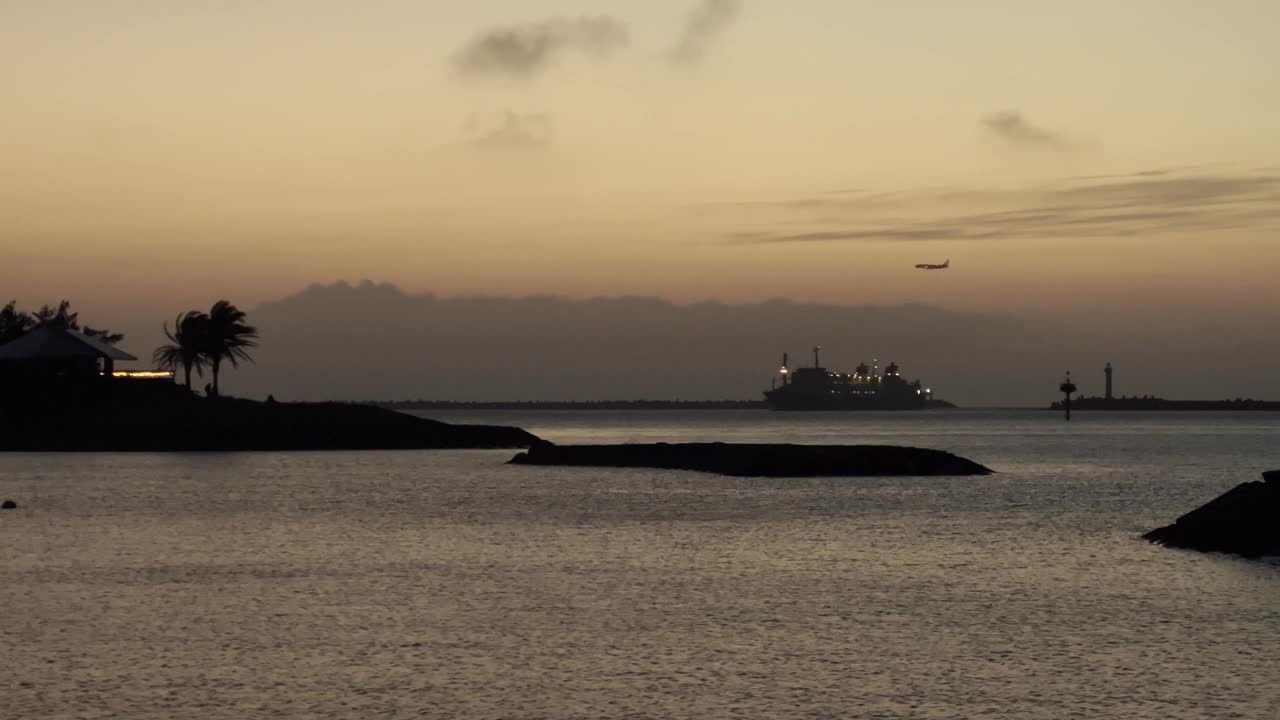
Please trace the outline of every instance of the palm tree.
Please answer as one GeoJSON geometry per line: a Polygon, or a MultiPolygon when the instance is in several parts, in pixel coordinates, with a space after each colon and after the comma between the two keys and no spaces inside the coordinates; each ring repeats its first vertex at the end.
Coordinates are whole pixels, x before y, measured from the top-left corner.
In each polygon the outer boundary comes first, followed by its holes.
{"type": "Polygon", "coordinates": [[[164,333],[170,344],[157,348],[153,353],[153,361],[160,367],[175,371],[179,366],[183,367],[186,388],[191,391],[191,374],[193,369],[202,376],[204,366],[208,363],[204,353],[209,320],[209,316],[202,312],[194,310],[179,314],[175,321],[175,328],[171,332],[165,322],[164,333]]]}
{"type": "Polygon", "coordinates": [[[245,323],[246,314],[228,301],[221,300],[213,305],[208,316],[203,353],[207,359],[212,372],[212,394],[216,396],[219,392],[219,377],[220,367],[223,360],[229,361],[233,367],[238,367],[240,361],[252,361],[247,349],[257,347],[258,334],[256,328],[245,323]]]}

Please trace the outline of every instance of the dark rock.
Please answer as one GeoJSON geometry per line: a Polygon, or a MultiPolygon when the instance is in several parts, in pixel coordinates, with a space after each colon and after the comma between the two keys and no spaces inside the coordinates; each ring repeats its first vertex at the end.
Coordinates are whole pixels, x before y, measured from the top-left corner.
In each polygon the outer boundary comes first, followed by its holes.
{"type": "Polygon", "coordinates": [[[714,443],[559,446],[544,440],[510,460],[512,464],[615,467],[638,467],[689,470],[744,477],[896,476],[989,475],[991,470],[969,460],[943,451],[898,446],[856,446],[772,444],[736,444],[714,443]]]}
{"type": "Polygon", "coordinates": [[[1208,552],[1230,553],[1250,558],[1280,555],[1280,470],[1263,473],[1264,480],[1241,484],[1206,504],[1177,519],[1174,524],[1156,529],[1143,535],[1144,539],[1164,546],[1208,552]]]}
{"type": "Polygon", "coordinates": [[[7,510],[16,509],[17,505],[15,501],[11,500],[4,500],[3,503],[0,503],[0,510],[7,510]]]}

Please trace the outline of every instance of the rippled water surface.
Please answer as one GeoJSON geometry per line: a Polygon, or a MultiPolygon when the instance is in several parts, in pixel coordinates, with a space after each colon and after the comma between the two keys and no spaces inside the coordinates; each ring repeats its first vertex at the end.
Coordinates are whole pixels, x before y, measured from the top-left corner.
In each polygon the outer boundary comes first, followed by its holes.
{"type": "Polygon", "coordinates": [[[508,467],[509,451],[159,455],[0,455],[0,496],[17,500],[20,509],[0,514],[0,717],[244,718],[249,717],[631,718],[1273,718],[1280,698],[1280,565],[1155,548],[1135,536],[1280,463],[1280,416],[1259,414],[1081,415],[1070,425],[1041,412],[803,415],[709,412],[451,413],[442,420],[517,424],[559,442],[691,440],[902,443],[952,450],[1000,471],[982,478],[758,480],[664,471],[508,467]]]}

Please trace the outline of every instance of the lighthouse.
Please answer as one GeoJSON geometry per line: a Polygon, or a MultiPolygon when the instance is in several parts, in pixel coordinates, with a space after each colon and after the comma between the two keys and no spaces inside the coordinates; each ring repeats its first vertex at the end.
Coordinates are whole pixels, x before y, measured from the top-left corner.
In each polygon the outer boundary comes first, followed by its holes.
{"type": "Polygon", "coordinates": [[[1111,363],[1108,362],[1105,367],[1104,371],[1105,375],[1105,399],[1109,401],[1113,400],[1113,388],[1112,384],[1113,378],[1113,369],[1111,363]]]}

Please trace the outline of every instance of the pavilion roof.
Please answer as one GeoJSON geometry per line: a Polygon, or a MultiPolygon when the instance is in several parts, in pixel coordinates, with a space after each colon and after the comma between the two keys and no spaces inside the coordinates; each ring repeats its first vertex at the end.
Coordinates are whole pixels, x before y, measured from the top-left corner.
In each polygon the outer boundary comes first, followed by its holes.
{"type": "Polygon", "coordinates": [[[136,361],[136,357],[94,338],[72,329],[50,325],[46,325],[35,328],[21,337],[0,346],[0,361],[11,360],[67,359],[84,358],[105,358],[122,361],[136,361]]]}

